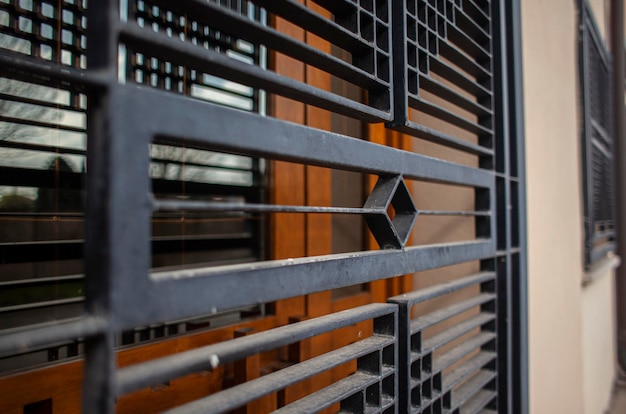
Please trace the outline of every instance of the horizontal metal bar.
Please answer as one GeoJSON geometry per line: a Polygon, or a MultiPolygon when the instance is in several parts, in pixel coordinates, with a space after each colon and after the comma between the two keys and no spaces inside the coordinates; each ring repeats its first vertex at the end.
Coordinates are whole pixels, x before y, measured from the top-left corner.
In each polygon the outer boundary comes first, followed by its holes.
{"type": "MultiPolygon", "coordinates": [[[[264,352],[349,325],[395,312],[395,306],[382,304],[372,304],[281,327],[274,329],[200,348],[121,369],[117,374],[117,396],[121,395],[170,380],[202,369],[214,369],[221,365],[236,361],[251,355],[264,352]]],[[[223,289],[217,292],[223,296],[227,289],[223,289]]]]}
{"type": "Polygon", "coordinates": [[[463,5],[462,9],[467,16],[471,19],[479,26],[483,25],[489,27],[490,20],[490,16],[483,10],[478,6],[471,0],[463,0],[463,5]]]}
{"type": "Polygon", "coordinates": [[[476,395],[468,401],[462,406],[462,412],[469,414],[477,414],[479,413],[484,414],[495,413],[495,411],[487,410],[483,410],[485,406],[492,402],[497,396],[496,390],[489,390],[483,389],[476,393],[476,395]]]}
{"type": "MultiPolygon", "coordinates": [[[[241,212],[264,213],[314,213],[337,214],[359,214],[366,215],[378,214],[383,215],[387,213],[384,209],[313,206],[276,205],[268,204],[240,203],[211,202],[178,200],[157,199],[153,201],[153,210],[159,212],[178,211],[221,212],[241,212]]],[[[418,210],[417,214],[421,215],[438,216],[482,216],[487,217],[491,215],[490,212],[474,211],[458,211],[418,210]]]]}
{"type": "Polygon", "coordinates": [[[178,408],[170,412],[180,414],[207,413],[205,412],[218,413],[228,412],[263,396],[282,389],[347,362],[351,361],[394,343],[394,338],[377,335],[294,365],[214,394],[178,408]]]}
{"type": "Polygon", "coordinates": [[[239,306],[268,302],[337,288],[365,283],[443,266],[491,257],[496,251],[492,240],[477,240],[477,241],[410,247],[400,250],[382,250],[262,262],[252,264],[154,273],[150,276],[153,301],[145,294],[146,300],[139,304],[136,296],[130,293],[120,298],[119,323],[130,326],[174,318],[189,317],[239,306]],[[159,298],[167,297],[171,309],[163,309],[159,298]],[[137,315],[131,311],[138,306],[144,311],[143,315],[137,315]],[[150,315],[150,320],[133,320],[146,315],[150,315]],[[223,295],[224,290],[230,294],[223,295]]]}
{"type": "Polygon", "coordinates": [[[410,97],[409,100],[409,106],[434,117],[468,131],[477,134],[491,134],[492,130],[477,123],[469,120],[462,116],[448,109],[423,99],[410,97]]]}
{"type": "Polygon", "coordinates": [[[120,40],[136,47],[143,53],[155,56],[165,56],[174,61],[182,61],[197,70],[236,82],[255,87],[331,111],[369,122],[379,122],[392,119],[390,113],[369,106],[307,84],[249,64],[240,62],[214,50],[205,49],[191,43],[143,28],[133,22],[120,26],[120,40]]]}
{"type": "Polygon", "coordinates": [[[366,43],[364,40],[360,39],[353,33],[349,31],[330,20],[325,18],[306,7],[291,0],[284,0],[278,2],[274,0],[255,0],[255,3],[260,5],[268,11],[277,15],[297,25],[305,30],[318,36],[354,54],[374,47],[375,45],[366,43]]]}
{"type": "MultiPolygon", "coordinates": [[[[591,126],[600,136],[609,147],[613,147],[613,138],[603,125],[600,124],[595,118],[589,117],[591,121],[591,126]]],[[[613,151],[609,151],[610,154],[613,151]]]]}
{"type": "Polygon", "coordinates": [[[447,42],[439,42],[439,47],[440,55],[478,79],[491,77],[491,71],[480,64],[461,51],[455,46],[447,42]]]}
{"type": "Polygon", "coordinates": [[[111,80],[116,78],[114,73],[107,73],[92,71],[83,71],[67,66],[45,61],[35,58],[26,56],[22,54],[4,49],[0,49],[0,73],[5,74],[9,73],[7,69],[23,71],[43,85],[49,85],[51,81],[62,81],[74,83],[84,87],[101,89],[106,88],[111,80]],[[39,77],[46,77],[43,79],[36,77],[39,77]]]}
{"type": "Polygon", "coordinates": [[[432,373],[440,372],[459,361],[474,351],[496,338],[496,334],[489,332],[480,332],[479,334],[465,341],[444,354],[436,357],[433,362],[433,366],[432,373]]]}
{"type": "Polygon", "coordinates": [[[406,303],[410,306],[441,296],[445,295],[470,286],[494,280],[495,278],[495,273],[491,272],[482,272],[469,276],[453,280],[448,282],[412,292],[405,294],[389,298],[388,300],[393,303],[406,303]]]}
{"type": "Polygon", "coordinates": [[[456,68],[439,58],[434,56],[429,57],[430,68],[431,72],[435,73],[441,76],[463,90],[478,97],[485,95],[492,96],[492,93],[489,88],[485,87],[482,82],[471,78],[456,68]]]}
{"type": "Polygon", "coordinates": [[[347,14],[355,12],[356,4],[351,2],[347,0],[312,0],[316,3],[324,8],[329,11],[337,17],[341,17],[347,14]]]}
{"type": "Polygon", "coordinates": [[[419,84],[420,88],[433,94],[440,98],[444,99],[454,105],[467,111],[480,116],[492,115],[492,110],[472,100],[448,86],[429,76],[420,76],[419,84]]]}
{"type": "Polygon", "coordinates": [[[418,332],[468,310],[493,300],[495,300],[496,296],[497,295],[484,293],[464,301],[459,302],[442,309],[418,318],[411,321],[410,326],[410,332],[418,332]]]}
{"type": "Polygon", "coordinates": [[[191,201],[169,200],[158,199],[160,200],[153,200],[153,209],[156,211],[194,211],[217,212],[225,211],[232,212],[276,213],[315,213],[338,214],[379,214],[383,215],[387,212],[383,209],[367,208],[354,208],[334,207],[312,206],[276,205],[268,204],[238,203],[213,202],[191,201]]]}
{"type": "Polygon", "coordinates": [[[86,128],[82,127],[77,127],[60,124],[55,124],[47,122],[11,117],[0,115],[0,122],[5,122],[38,127],[42,127],[56,130],[74,132],[84,133],[86,128]]]}
{"type": "Polygon", "coordinates": [[[389,125],[390,128],[400,132],[420,138],[455,149],[478,155],[491,155],[495,154],[493,150],[455,137],[412,121],[405,121],[404,125],[389,125]]]}
{"type": "Polygon", "coordinates": [[[47,301],[30,303],[21,305],[8,306],[4,307],[0,307],[0,314],[5,313],[35,309],[48,308],[52,308],[60,306],[69,304],[80,303],[84,301],[84,297],[73,297],[75,298],[62,299],[47,301]]]}
{"type": "MultiPolygon", "coordinates": [[[[496,378],[496,373],[492,371],[482,370],[475,375],[456,390],[453,390],[451,395],[452,397],[451,410],[457,409],[469,400],[478,394],[480,390],[490,382],[496,378]]],[[[493,393],[494,397],[495,393],[493,393]]]]}
{"type": "Polygon", "coordinates": [[[475,316],[456,324],[452,327],[434,336],[423,341],[422,349],[424,353],[429,352],[433,352],[448,343],[470,332],[474,329],[481,327],[483,325],[495,320],[495,314],[481,313],[475,316]]]}
{"type": "Polygon", "coordinates": [[[495,352],[491,352],[481,351],[448,374],[443,378],[442,391],[444,393],[452,389],[464,381],[476,372],[482,369],[486,365],[491,362],[494,361],[497,355],[495,352]]]}
{"type": "Polygon", "coordinates": [[[323,389],[296,401],[273,412],[276,414],[292,414],[315,413],[320,411],[360,391],[364,391],[368,387],[380,381],[380,377],[376,375],[367,373],[359,371],[324,388],[323,389]]]}
{"type": "Polygon", "coordinates": [[[490,41],[491,39],[490,31],[486,31],[484,27],[478,24],[468,16],[465,12],[458,8],[455,8],[454,18],[455,20],[455,26],[459,27],[463,32],[469,36],[478,43],[490,41]]]}
{"type": "MultiPolygon", "coordinates": [[[[608,142],[603,139],[590,139],[593,149],[596,149],[601,152],[602,156],[606,159],[613,159],[613,152],[610,146],[610,142],[608,142]]],[[[595,156],[596,154],[597,153],[592,154],[595,156]]]]}
{"type": "Polygon", "coordinates": [[[84,214],[80,212],[0,212],[0,218],[7,217],[14,218],[12,217],[21,218],[25,217],[28,218],[32,218],[36,219],[45,218],[53,220],[68,218],[73,219],[71,218],[84,219],[84,214]]]}
{"type": "Polygon", "coordinates": [[[248,155],[368,173],[382,175],[402,175],[406,178],[488,188],[493,186],[493,172],[465,166],[336,134],[236,110],[151,89],[119,86],[116,104],[137,114],[149,114],[149,121],[142,128],[157,137],[166,137],[197,145],[248,155]],[[248,137],[257,135],[259,131],[264,131],[264,139],[251,141],[248,137]]]}
{"type": "Polygon", "coordinates": [[[17,353],[23,353],[27,352],[31,349],[58,342],[97,335],[105,331],[108,323],[105,318],[89,316],[87,316],[66,322],[60,321],[51,326],[46,326],[37,328],[27,327],[24,330],[5,335],[0,335],[0,357],[6,356],[17,353]]]}
{"type": "Polygon", "coordinates": [[[70,275],[66,276],[60,276],[48,277],[25,279],[20,279],[4,281],[0,281],[0,288],[9,288],[25,286],[29,286],[41,284],[58,283],[63,283],[75,281],[80,281],[84,279],[84,275],[70,275]]]}
{"type": "Polygon", "coordinates": [[[50,152],[56,154],[64,154],[79,155],[83,156],[87,154],[85,150],[47,145],[36,144],[32,143],[2,140],[0,143],[0,148],[7,148],[27,150],[31,151],[35,151],[50,152]]]}
{"type": "MultiPolygon", "coordinates": [[[[196,162],[183,159],[176,160],[158,157],[151,157],[149,162],[161,165],[174,165],[184,167],[198,167],[206,170],[209,169],[249,173],[261,175],[261,172],[253,167],[241,167],[225,165],[221,165],[218,163],[212,163],[208,160],[205,162],[196,162]]],[[[182,151],[187,148],[181,147],[172,148],[173,149],[180,150],[182,151]]],[[[198,158],[202,157],[205,154],[198,154],[198,158]]]]}
{"type": "Polygon", "coordinates": [[[252,20],[223,6],[200,0],[180,0],[174,5],[167,0],[159,0],[153,2],[169,9],[173,6],[182,9],[187,13],[202,15],[203,22],[218,30],[231,31],[235,28],[237,38],[263,44],[266,47],[333,74],[356,85],[369,89],[373,88],[384,89],[388,84],[369,73],[340,59],[277,31],[263,24],[252,20]]]}
{"type": "Polygon", "coordinates": [[[85,113],[86,110],[69,105],[60,103],[35,99],[22,96],[8,94],[0,92],[0,100],[22,104],[35,105],[48,108],[67,111],[71,111],[79,113],[85,113]]]}
{"type": "Polygon", "coordinates": [[[456,211],[434,210],[418,210],[419,215],[436,216],[459,216],[480,217],[490,217],[492,214],[488,211],[456,211]]]}
{"type": "Polygon", "coordinates": [[[478,61],[488,61],[493,60],[489,50],[476,42],[465,33],[460,30],[454,25],[448,25],[447,35],[448,39],[466,53],[478,61]]]}

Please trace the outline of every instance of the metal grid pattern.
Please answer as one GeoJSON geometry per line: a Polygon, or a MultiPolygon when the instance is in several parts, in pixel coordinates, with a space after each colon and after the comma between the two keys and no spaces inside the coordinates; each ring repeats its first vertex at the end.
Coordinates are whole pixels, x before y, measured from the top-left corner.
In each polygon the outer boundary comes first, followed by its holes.
{"type": "MultiPolygon", "coordinates": [[[[84,82],[52,82],[46,77],[33,76],[29,70],[17,70],[10,64],[1,69],[0,88],[0,184],[4,195],[9,194],[22,201],[20,205],[3,205],[0,212],[0,265],[2,298],[0,302],[0,330],[4,333],[29,326],[80,317],[84,309],[84,271],[83,267],[84,231],[83,197],[86,163],[86,125],[87,101],[84,82]]],[[[197,262],[232,263],[254,261],[263,255],[261,229],[263,220],[244,214],[184,214],[165,213],[153,215],[151,241],[152,267],[161,268],[197,262]]],[[[150,151],[150,176],[154,194],[208,200],[216,198],[259,203],[265,191],[259,159],[209,151],[202,151],[160,143],[152,145],[150,151]]],[[[86,10],[82,1],[43,2],[30,0],[0,3],[0,48],[79,69],[86,68],[86,10]]],[[[199,91],[186,84],[194,72],[182,66],[177,66],[181,82],[180,87],[194,96],[245,110],[259,112],[265,109],[258,90],[211,77],[199,91]]],[[[77,357],[84,353],[82,338],[69,338],[49,346],[29,348],[22,353],[2,356],[1,373],[77,357]]],[[[177,320],[125,330],[116,339],[117,346],[141,343],[194,330],[197,321],[177,320]]],[[[242,312],[258,314],[261,310],[255,305],[202,319],[237,321],[242,312]]],[[[245,45],[251,64],[261,65],[264,55],[257,45],[245,45]]],[[[120,62],[130,61],[131,57],[124,49],[120,62]]],[[[130,74],[141,70],[139,66],[128,64],[130,74]]],[[[132,56],[133,62],[143,61],[144,56],[132,56]]],[[[166,90],[166,81],[157,85],[166,90]]]]}
{"type": "MultiPolygon", "coordinates": [[[[363,2],[364,8],[352,2],[319,2],[335,17],[329,20],[293,1],[270,2],[258,1],[254,4],[291,23],[330,42],[349,53],[349,61],[342,60],[283,34],[215,2],[184,1],[173,4],[155,0],[150,2],[136,2],[145,6],[142,11],[129,4],[129,19],[120,32],[122,43],[131,50],[157,57],[161,54],[167,54],[169,59],[188,62],[194,70],[243,84],[257,84],[269,93],[275,93],[297,100],[303,100],[332,111],[368,121],[382,121],[391,119],[391,109],[389,89],[391,60],[390,55],[390,37],[388,27],[389,6],[387,2],[379,2],[375,8],[372,2],[363,2]],[[233,56],[224,56],[210,46],[214,39],[224,42],[231,38],[228,31],[237,28],[237,39],[252,43],[263,43],[270,50],[292,57],[363,88],[368,92],[367,102],[363,103],[352,100],[269,71],[260,72],[252,69],[233,56]],[[216,32],[206,31],[207,26],[213,27],[216,32]],[[195,18],[186,18],[185,13],[191,13],[195,18]],[[150,25],[146,31],[143,25],[150,25]],[[182,29],[184,36],[179,35],[182,29]]],[[[249,8],[253,17],[255,9],[249,8]]]]}
{"type": "Polygon", "coordinates": [[[400,389],[401,400],[405,398],[404,405],[410,407],[412,413],[467,412],[481,412],[496,396],[496,361],[495,342],[496,338],[495,277],[494,272],[485,272],[389,299],[393,303],[397,303],[400,308],[399,322],[402,326],[400,340],[400,355],[406,359],[400,365],[402,371],[400,389]],[[412,310],[414,305],[432,300],[472,286],[480,285],[480,294],[452,305],[412,319],[412,310]],[[425,331],[461,314],[464,319],[455,321],[454,326],[436,334],[425,335],[425,331]],[[448,368],[467,358],[460,367],[452,371],[448,368]],[[463,341],[445,349],[446,345],[461,337],[463,341]]]}
{"type": "Polygon", "coordinates": [[[85,1],[81,0],[71,1],[65,0],[60,2],[41,0],[31,0],[27,1],[11,0],[1,5],[4,23],[0,27],[0,33],[10,37],[5,38],[11,49],[35,57],[73,67],[86,69],[86,32],[85,1]]]}
{"type": "Polygon", "coordinates": [[[489,1],[476,2],[471,0],[407,0],[404,7],[401,1],[397,3],[396,19],[406,18],[406,27],[404,33],[396,32],[394,44],[404,45],[404,48],[395,48],[396,60],[406,61],[406,65],[396,65],[394,76],[406,79],[407,88],[401,91],[395,91],[395,116],[391,125],[400,131],[457,149],[480,155],[493,155],[493,64],[491,6],[489,1]],[[425,127],[410,116],[413,109],[477,136],[477,140],[459,139],[461,132],[457,134],[444,133],[439,129],[425,127]],[[431,95],[443,101],[432,100],[431,95]],[[452,107],[442,102],[451,103],[452,107]]]}
{"type": "Polygon", "coordinates": [[[177,408],[181,412],[229,410],[357,357],[357,372],[280,410],[312,413],[337,402],[346,412],[477,412],[481,410],[516,411],[512,402],[522,368],[513,365],[511,354],[524,335],[507,323],[523,305],[512,289],[522,283],[524,255],[520,137],[506,117],[517,109],[508,97],[510,33],[507,29],[513,15],[506,1],[314,1],[333,17],[324,17],[292,0],[236,2],[235,8],[253,4],[267,11],[269,23],[278,17],[350,53],[344,61],[262,24],[256,12],[244,17],[223,3],[186,0],[174,3],[157,0],[131,2],[121,13],[117,0],[90,2],[88,65],[71,70],[8,51],[0,52],[2,64],[53,81],[74,82],[85,88],[88,96],[89,165],[86,226],[86,308],[84,317],[57,325],[25,330],[1,338],[0,355],[59,341],[85,336],[86,353],[83,398],[85,411],[113,412],[115,398],[138,389],[200,370],[208,369],[365,320],[373,320],[373,336],[318,357],[177,408]],[[151,217],[171,212],[356,214],[363,217],[382,249],[245,264],[151,271],[151,217]],[[127,329],[324,291],[462,263],[479,263],[480,274],[392,299],[389,304],[373,304],[117,370],[114,346],[116,334],[127,329]],[[378,181],[363,208],[293,206],[262,203],[180,199],[159,195],[150,176],[150,146],[156,143],[352,171],[378,176],[378,181]],[[193,85],[205,85],[205,74],[369,122],[388,122],[387,126],[477,156],[478,166],[464,165],[191,99],[193,85]],[[220,48],[242,52],[240,40],[291,57],[362,87],[366,98],[361,103],[220,53],[220,48]],[[471,240],[411,246],[410,231],[419,215],[464,216],[474,220],[475,233],[471,240]],[[407,183],[416,181],[450,185],[473,190],[475,202],[472,211],[417,210],[407,183]],[[481,290],[471,298],[412,319],[411,306],[471,285],[481,290]],[[475,141],[424,126],[408,117],[414,109],[476,136],[475,141]],[[425,330],[472,309],[480,312],[430,337],[425,330]],[[431,93],[463,109],[460,113],[428,100],[431,93]],[[473,338],[459,348],[463,335],[473,338]],[[460,360],[474,350],[470,362],[460,360]],[[455,347],[441,353],[447,344],[455,347]]]}
{"type": "Polygon", "coordinates": [[[228,412],[266,395],[350,361],[357,361],[356,373],[347,378],[280,408],[278,412],[287,413],[315,412],[339,403],[342,412],[357,413],[367,412],[376,413],[388,413],[397,412],[397,344],[396,340],[397,324],[397,308],[391,305],[372,304],[266,331],[210,346],[122,369],[117,376],[118,396],[130,392],[199,370],[209,362],[213,368],[253,355],[370,319],[373,324],[373,335],[362,340],[267,375],[173,409],[171,413],[203,413],[208,411],[217,413],[228,412]]]}
{"type": "Polygon", "coordinates": [[[581,66],[580,73],[583,117],[582,136],[584,175],[583,185],[585,198],[584,210],[585,214],[585,262],[587,267],[600,259],[615,248],[615,208],[613,168],[613,135],[611,93],[611,77],[610,56],[602,39],[586,2],[582,2],[581,16],[580,55],[581,66]]]}

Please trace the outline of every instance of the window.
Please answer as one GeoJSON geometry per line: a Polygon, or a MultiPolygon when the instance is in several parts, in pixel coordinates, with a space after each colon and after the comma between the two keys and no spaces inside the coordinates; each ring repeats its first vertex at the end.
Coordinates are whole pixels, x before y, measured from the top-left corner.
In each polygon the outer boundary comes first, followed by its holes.
{"type": "Polygon", "coordinates": [[[585,265],[589,266],[614,249],[615,237],[613,151],[611,85],[611,75],[610,56],[598,30],[588,4],[584,2],[581,12],[581,28],[579,50],[581,97],[582,129],[583,182],[585,235],[585,265]]]}
{"type": "MultiPolygon", "coordinates": [[[[2,67],[0,73],[0,334],[27,326],[78,317],[84,312],[84,185],[87,166],[87,100],[84,84],[58,82],[23,71],[2,67]]],[[[227,214],[188,212],[157,212],[152,219],[152,269],[170,270],[200,263],[227,264],[255,261],[264,257],[263,220],[248,213],[227,214]]],[[[261,159],[181,146],[164,140],[150,146],[150,174],[153,196],[192,200],[258,203],[264,196],[265,166],[261,159]]],[[[0,10],[0,49],[81,70],[86,69],[86,1],[23,0],[3,3],[0,10]]],[[[265,113],[265,94],[259,89],[232,82],[125,47],[120,47],[119,61],[120,83],[135,83],[224,105],[245,111],[265,113]]],[[[123,19],[135,19],[143,25],[158,25],[171,36],[180,36],[184,29],[195,42],[251,65],[265,66],[265,53],[260,45],[234,38],[165,10],[148,1],[121,1],[123,19]]],[[[122,332],[117,339],[119,345],[129,345],[203,328],[221,326],[264,311],[257,305],[192,320],[178,320],[122,332]]],[[[0,360],[0,374],[74,357],[83,353],[83,342],[75,339],[0,360]]],[[[245,2],[220,2],[255,21],[265,21],[261,9],[245,2]]]]}

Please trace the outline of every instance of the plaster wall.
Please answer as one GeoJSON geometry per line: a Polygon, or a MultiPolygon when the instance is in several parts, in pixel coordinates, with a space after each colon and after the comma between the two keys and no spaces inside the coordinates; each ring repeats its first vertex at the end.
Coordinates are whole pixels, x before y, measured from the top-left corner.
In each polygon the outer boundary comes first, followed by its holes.
{"type": "MultiPolygon", "coordinates": [[[[524,0],[522,4],[522,28],[526,142],[528,221],[529,335],[529,384],[531,413],[602,413],[608,405],[614,376],[615,341],[613,272],[610,267],[598,271],[592,283],[583,288],[583,236],[580,148],[578,107],[577,30],[576,3],[570,0],[524,0]]],[[[605,0],[589,0],[602,36],[607,34],[605,0]]]]}
{"type": "Polygon", "coordinates": [[[526,0],[521,2],[527,175],[529,350],[529,407],[532,414],[555,413],[584,413],[583,383],[582,311],[581,305],[582,225],[577,108],[577,92],[576,17],[575,2],[568,0],[526,0]]]}

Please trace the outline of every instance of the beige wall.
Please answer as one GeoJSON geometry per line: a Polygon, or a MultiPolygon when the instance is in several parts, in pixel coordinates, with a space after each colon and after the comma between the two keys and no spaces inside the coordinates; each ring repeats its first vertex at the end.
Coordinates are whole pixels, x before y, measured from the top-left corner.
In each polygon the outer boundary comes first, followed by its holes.
{"type": "MultiPolygon", "coordinates": [[[[613,286],[611,275],[601,276],[585,289],[581,285],[583,270],[583,235],[581,202],[579,126],[577,112],[577,39],[575,2],[571,0],[523,0],[522,4],[523,56],[527,171],[529,284],[529,374],[530,408],[531,414],[556,413],[602,413],[608,402],[613,375],[614,335],[612,311],[613,286]]],[[[592,0],[594,9],[604,8],[604,0],[592,0]]],[[[604,11],[597,22],[604,32],[604,11]]]]}
{"type": "Polygon", "coordinates": [[[586,414],[603,414],[611,395],[616,362],[615,335],[614,284],[613,272],[608,269],[604,269],[593,282],[584,288],[583,295],[582,315],[583,345],[583,375],[584,405],[586,414]]]}

